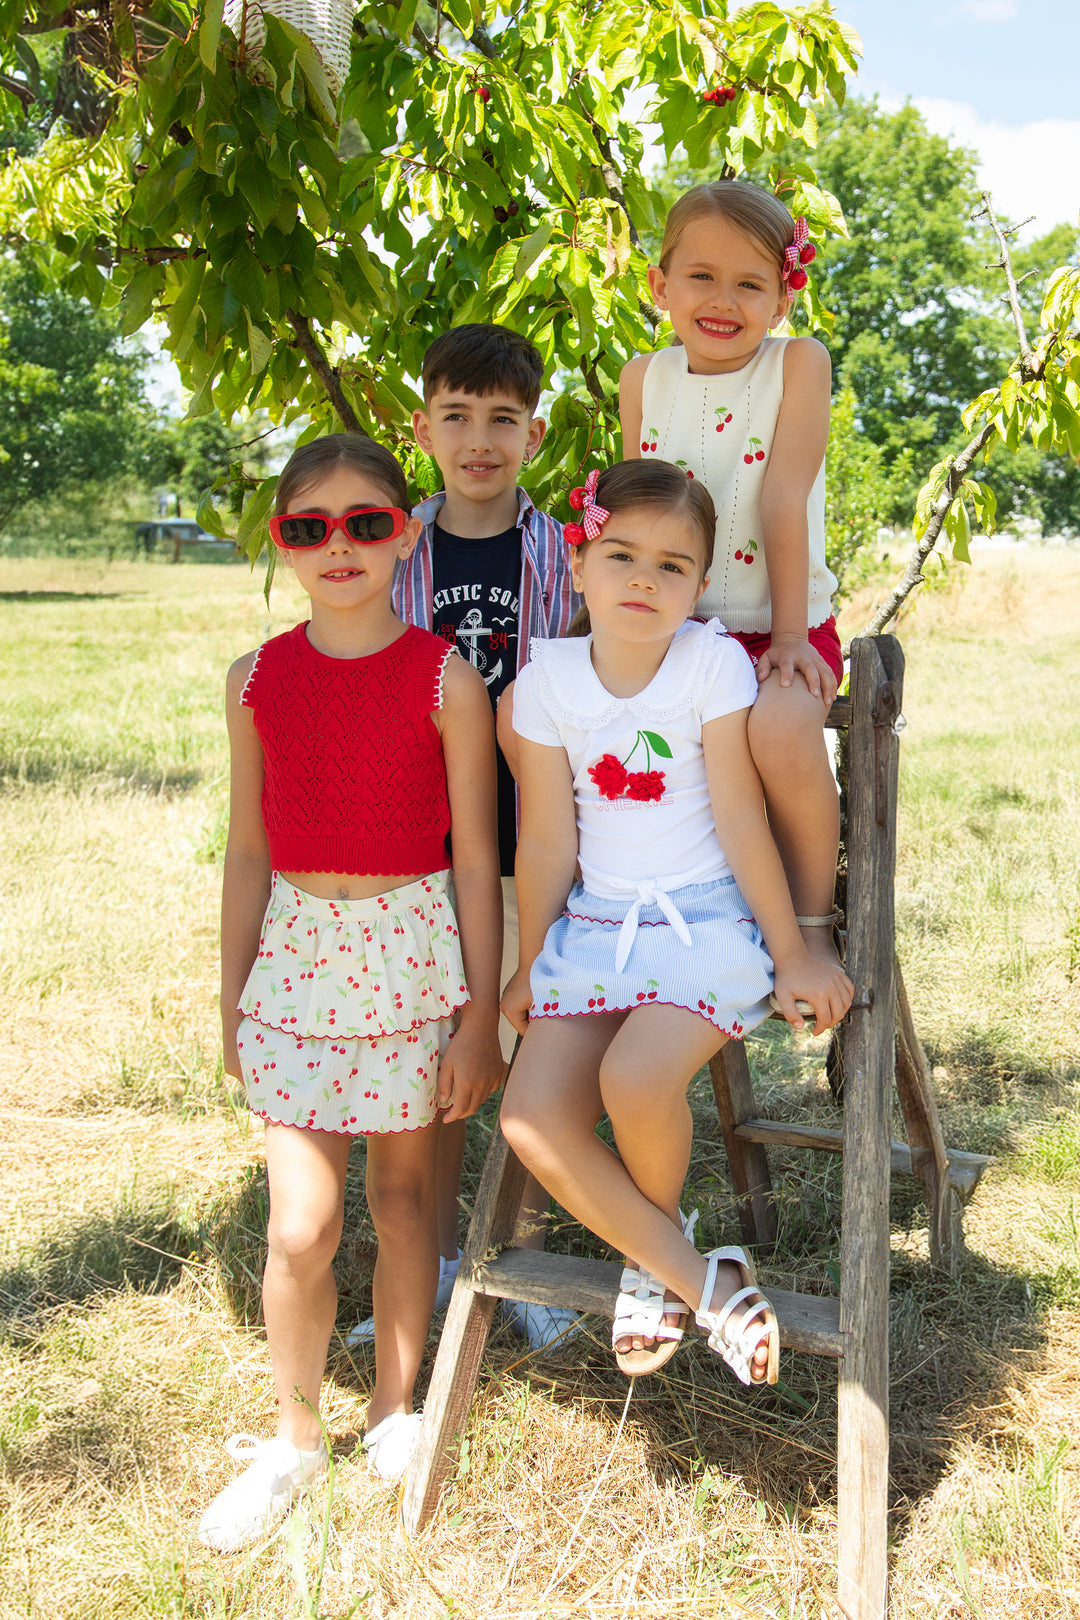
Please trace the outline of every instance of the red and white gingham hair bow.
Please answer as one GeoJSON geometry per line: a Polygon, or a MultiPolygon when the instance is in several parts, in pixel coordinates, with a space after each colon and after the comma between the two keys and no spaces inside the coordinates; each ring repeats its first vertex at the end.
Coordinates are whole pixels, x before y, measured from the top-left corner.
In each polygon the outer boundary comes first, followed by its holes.
{"type": "Polygon", "coordinates": [[[782,277],[789,292],[799,291],[807,285],[808,275],[803,266],[813,261],[816,256],[816,247],[809,240],[806,218],[800,216],[794,223],[794,235],[791,244],[785,249],[782,266],[782,277]]]}
{"type": "Polygon", "coordinates": [[[600,473],[599,469],[593,469],[588,475],[584,486],[571,490],[568,498],[571,509],[584,511],[583,524],[571,523],[564,526],[564,538],[568,544],[575,546],[596,538],[601,532],[604,525],[611,513],[596,501],[596,490],[600,473]]]}

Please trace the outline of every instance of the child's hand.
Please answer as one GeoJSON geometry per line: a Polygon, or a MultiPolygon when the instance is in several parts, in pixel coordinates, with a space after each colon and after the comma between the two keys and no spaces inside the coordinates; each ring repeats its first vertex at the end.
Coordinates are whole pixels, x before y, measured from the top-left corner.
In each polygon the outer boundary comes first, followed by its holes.
{"type": "Polygon", "coordinates": [[[504,1081],[506,1070],[499,1043],[497,1020],[471,1018],[467,1007],[462,1014],[459,1028],[452,1038],[439,1068],[435,1101],[444,1122],[448,1123],[471,1116],[504,1081]]]}
{"type": "Polygon", "coordinates": [[[518,1033],[522,1035],[526,1032],[532,1000],[528,971],[519,968],[505,988],[501,1001],[501,1011],[518,1033]]]}
{"type": "Polygon", "coordinates": [[[834,673],[826,662],[805,637],[782,635],[773,636],[769,648],[760,654],[755,667],[758,682],[763,684],[774,668],[780,672],[780,684],[784,687],[791,686],[796,673],[801,674],[811,695],[820,698],[828,708],[836,696],[838,682],[834,673]]]}
{"type": "Polygon", "coordinates": [[[222,1037],[224,1073],[239,1080],[243,1079],[237,1044],[238,1028],[243,1015],[237,1008],[222,1009],[222,1037]]]}
{"type": "Polygon", "coordinates": [[[783,967],[776,966],[774,993],[785,1018],[797,1030],[805,1028],[805,1021],[795,1006],[797,1000],[806,1002],[814,1007],[816,1016],[813,1033],[818,1036],[840,1021],[848,1011],[853,997],[853,986],[841,967],[816,957],[804,950],[801,956],[783,967]]]}

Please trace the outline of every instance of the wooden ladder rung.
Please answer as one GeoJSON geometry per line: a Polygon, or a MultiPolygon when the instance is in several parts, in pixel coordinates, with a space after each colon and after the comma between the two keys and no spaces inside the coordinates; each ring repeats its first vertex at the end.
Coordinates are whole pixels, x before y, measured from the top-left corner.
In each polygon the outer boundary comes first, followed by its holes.
{"type": "MultiPolygon", "coordinates": [[[[767,1146],[788,1146],[806,1150],[843,1152],[843,1129],[811,1126],[753,1118],[735,1126],[735,1135],[744,1140],[767,1146]]],[[[993,1157],[946,1148],[949,1184],[959,1193],[965,1203],[970,1198],[987,1167],[995,1162],[993,1157]]],[[[891,1144],[891,1170],[893,1174],[914,1174],[911,1149],[907,1144],[894,1140],[891,1144]]]]}
{"type": "MultiPolygon", "coordinates": [[[[622,1268],[616,1263],[527,1249],[509,1249],[479,1266],[473,1276],[461,1276],[461,1284],[485,1295],[561,1307],[612,1319],[622,1268]]],[[[782,1345],[808,1353],[840,1358],[844,1344],[839,1330],[839,1299],[778,1290],[769,1287],[766,1294],[776,1310],[782,1345]]]]}

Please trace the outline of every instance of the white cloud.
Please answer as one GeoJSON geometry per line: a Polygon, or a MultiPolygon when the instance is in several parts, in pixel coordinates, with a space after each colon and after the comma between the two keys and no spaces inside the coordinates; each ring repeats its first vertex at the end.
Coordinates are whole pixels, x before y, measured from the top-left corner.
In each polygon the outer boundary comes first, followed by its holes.
{"type": "Polygon", "coordinates": [[[997,23],[1011,21],[1016,17],[1018,9],[1018,0],[963,0],[961,7],[963,14],[977,23],[997,23]]]}
{"type": "MultiPolygon", "coordinates": [[[[1080,119],[1050,117],[1014,126],[982,118],[970,104],[935,98],[918,97],[913,99],[931,131],[975,149],[979,156],[978,183],[990,193],[996,211],[1018,221],[1034,216],[1021,233],[1021,238],[1031,240],[1063,222],[1076,224],[1080,210],[1080,167],[1075,158],[1080,149],[1080,119]]],[[[997,0],[971,0],[989,9],[997,0]]]]}

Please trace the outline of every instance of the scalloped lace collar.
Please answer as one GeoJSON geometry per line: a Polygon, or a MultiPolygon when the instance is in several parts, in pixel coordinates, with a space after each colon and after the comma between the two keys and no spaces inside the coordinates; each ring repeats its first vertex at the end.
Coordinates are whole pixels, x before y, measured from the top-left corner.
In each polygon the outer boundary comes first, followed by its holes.
{"type": "Polygon", "coordinates": [[[602,685],[591,663],[592,637],[551,640],[534,638],[529,649],[550,711],[565,722],[589,730],[601,729],[626,709],[641,720],[656,723],[668,722],[691,706],[703,687],[708,659],[717,638],[727,633],[719,618],[704,623],[688,620],[676,633],[656,675],[640,693],[625,699],[614,696],[602,685]]]}

